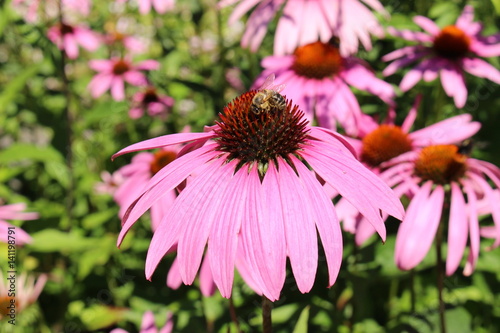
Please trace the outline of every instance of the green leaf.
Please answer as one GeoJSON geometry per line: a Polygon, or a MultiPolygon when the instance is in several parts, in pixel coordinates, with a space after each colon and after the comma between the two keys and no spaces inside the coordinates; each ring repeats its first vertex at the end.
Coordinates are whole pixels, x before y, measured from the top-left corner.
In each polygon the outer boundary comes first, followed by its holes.
{"type": "Polygon", "coordinates": [[[494,7],[497,14],[498,15],[500,15],[500,0],[492,0],[492,3],[494,7]]]}
{"type": "Polygon", "coordinates": [[[0,163],[14,162],[28,159],[43,162],[64,162],[64,158],[57,150],[52,147],[41,147],[29,144],[23,143],[14,144],[0,152],[0,163]]]}
{"type": "Polygon", "coordinates": [[[18,93],[22,90],[29,78],[33,77],[40,69],[40,64],[36,64],[28,67],[22,71],[13,79],[8,83],[2,91],[0,95],[0,113],[5,112],[6,108],[14,99],[18,93]]]}
{"type": "Polygon", "coordinates": [[[296,325],[293,331],[293,333],[304,333],[308,332],[308,323],[310,306],[306,306],[302,311],[300,315],[296,325]]]}
{"type": "Polygon", "coordinates": [[[80,317],[82,321],[88,330],[93,331],[107,327],[112,325],[121,320],[128,309],[107,306],[99,304],[96,304],[88,308],[85,308],[81,313],[80,317]]]}
{"type": "Polygon", "coordinates": [[[85,229],[90,230],[97,227],[113,218],[116,214],[116,209],[111,209],[101,211],[94,213],[88,215],[83,219],[82,224],[85,229]]]}
{"type": "Polygon", "coordinates": [[[74,232],[65,232],[53,229],[46,229],[34,234],[33,235],[33,243],[29,247],[35,251],[42,252],[72,252],[89,250],[98,246],[102,239],[94,239],[85,237],[74,232]]]}

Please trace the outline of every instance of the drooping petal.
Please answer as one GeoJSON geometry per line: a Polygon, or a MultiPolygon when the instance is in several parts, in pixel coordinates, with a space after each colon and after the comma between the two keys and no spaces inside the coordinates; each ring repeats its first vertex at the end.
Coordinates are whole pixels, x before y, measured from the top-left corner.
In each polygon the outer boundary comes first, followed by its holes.
{"type": "Polygon", "coordinates": [[[478,77],[485,78],[490,80],[500,85],[500,71],[490,64],[483,60],[478,58],[463,58],[462,63],[463,69],[467,72],[478,77]]]}
{"type": "Polygon", "coordinates": [[[467,181],[463,181],[464,189],[467,196],[468,204],[469,237],[470,243],[470,250],[465,267],[463,273],[464,275],[468,276],[472,274],[475,268],[479,254],[480,246],[480,237],[479,224],[477,212],[477,197],[471,184],[467,181]]]}
{"type": "Polygon", "coordinates": [[[211,268],[210,267],[210,263],[209,258],[205,257],[202,263],[200,270],[200,290],[203,296],[208,297],[212,296],[215,292],[216,290],[216,286],[214,283],[214,281],[211,268]]]}
{"type": "Polygon", "coordinates": [[[467,90],[464,78],[462,73],[460,69],[456,64],[452,63],[448,63],[448,65],[441,68],[440,72],[441,82],[445,92],[449,97],[453,97],[455,104],[458,108],[462,108],[465,104],[467,99],[467,90]]]}
{"type": "Polygon", "coordinates": [[[306,194],[306,197],[310,200],[310,204],[312,208],[312,212],[325,254],[329,273],[329,286],[332,286],[335,282],[340,269],[342,258],[342,235],[340,225],[333,204],[318,181],[305,166],[302,162],[292,155],[291,159],[296,169],[303,184],[303,190],[306,194]]]}
{"type": "Polygon", "coordinates": [[[424,259],[431,246],[438,228],[442,213],[444,197],[444,191],[442,186],[437,186],[435,190],[431,193],[432,182],[428,181],[422,187],[412,200],[407,210],[406,216],[400,226],[397,234],[395,250],[395,260],[397,265],[400,269],[407,270],[415,267],[424,259]]]}
{"type": "MultiPolygon", "coordinates": [[[[169,211],[163,219],[154,234],[147,254],[145,271],[147,279],[151,279],[152,275],[163,256],[178,242],[180,236],[184,234],[189,223],[190,219],[196,218],[197,210],[204,201],[210,201],[215,194],[213,188],[218,180],[227,173],[219,167],[220,161],[204,164],[200,170],[200,176],[194,178],[190,184],[179,195],[169,211]]],[[[200,262],[196,260],[188,262],[178,256],[180,266],[179,270],[184,283],[189,284],[193,281],[185,278],[187,268],[182,265],[190,265],[197,270],[200,262]]],[[[165,170],[175,162],[174,161],[161,170],[165,170]]],[[[190,230],[192,232],[196,234],[197,230],[190,230]]],[[[205,246],[205,244],[198,244],[198,246],[205,246]]]]}
{"type": "Polygon", "coordinates": [[[167,275],[166,284],[169,288],[174,289],[174,290],[179,288],[182,284],[182,279],[180,275],[179,267],[179,263],[177,258],[175,258],[170,267],[169,271],[167,275]]]}
{"type": "Polygon", "coordinates": [[[472,121],[472,116],[469,114],[464,114],[449,118],[424,128],[411,133],[409,135],[413,143],[413,145],[422,147],[430,145],[447,144],[455,144],[471,137],[478,132],[481,126],[479,122],[472,121]]]}
{"type": "Polygon", "coordinates": [[[448,224],[448,249],[446,263],[446,274],[449,276],[455,272],[459,265],[462,258],[467,243],[468,233],[468,223],[465,199],[464,198],[461,190],[457,183],[453,182],[451,184],[451,199],[450,216],[448,224]]]}
{"type": "Polygon", "coordinates": [[[88,88],[90,91],[93,98],[97,98],[101,96],[103,94],[111,87],[111,82],[112,84],[113,77],[111,74],[103,73],[99,73],[93,77],[88,86],[88,88]]]}
{"type": "Polygon", "coordinates": [[[415,16],[412,20],[424,30],[433,36],[437,35],[442,30],[436,24],[435,22],[426,17],[422,16],[415,16]]]}
{"type": "Polygon", "coordinates": [[[132,225],[158,200],[166,193],[170,192],[199,167],[211,159],[214,155],[207,153],[212,148],[206,149],[201,148],[197,150],[182,156],[173,161],[156,173],[145,186],[145,190],[136,201],[133,202],[125,214],[122,220],[122,227],[116,245],[120,245],[124,237],[132,225]]]}
{"type": "Polygon", "coordinates": [[[425,33],[416,31],[406,30],[398,30],[392,27],[388,27],[387,30],[391,35],[397,37],[402,38],[406,40],[411,41],[422,43],[429,43],[433,41],[433,38],[429,35],[425,33]]]}

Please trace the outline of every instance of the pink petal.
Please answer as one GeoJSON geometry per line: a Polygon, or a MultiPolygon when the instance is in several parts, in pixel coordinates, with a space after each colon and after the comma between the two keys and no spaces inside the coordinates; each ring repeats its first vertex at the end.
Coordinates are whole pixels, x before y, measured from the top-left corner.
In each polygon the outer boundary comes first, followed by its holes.
{"type": "Polygon", "coordinates": [[[175,258],[171,265],[167,275],[167,278],[166,285],[170,288],[175,290],[179,288],[182,284],[182,279],[180,275],[179,267],[179,263],[177,258],[175,258]]]}
{"type": "Polygon", "coordinates": [[[93,78],[90,83],[89,82],[88,88],[90,91],[93,98],[97,98],[106,92],[111,86],[112,80],[113,80],[113,76],[109,74],[98,74],[93,77],[93,78]]]}
{"type": "Polygon", "coordinates": [[[69,59],[75,59],[77,58],[79,53],[78,50],[78,45],[74,35],[72,34],[67,34],[63,36],[63,42],[65,51],[69,59]]]}
{"type": "Polygon", "coordinates": [[[441,30],[433,21],[426,17],[422,16],[414,16],[413,21],[423,29],[433,36],[436,36],[441,30]]]}
{"type": "Polygon", "coordinates": [[[109,60],[100,59],[96,60],[92,60],[88,61],[89,67],[95,71],[102,72],[107,72],[111,73],[113,68],[114,62],[113,60],[109,60]]]}
{"type": "Polygon", "coordinates": [[[96,33],[88,29],[84,28],[75,28],[74,33],[75,37],[80,45],[84,48],[89,51],[95,51],[100,46],[101,42],[101,40],[97,37],[96,33]]]}
{"type": "Polygon", "coordinates": [[[414,146],[424,147],[423,146],[442,144],[455,144],[471,137],[480,130],[481,123],[472,121],[472,116],[468,114],[463,114],[450,118],[449,118],[409,134],[414,146]]]}
{"type": "Polygon", "coordinates": [[[407,214],[400,227],[397,234],[395,250],[395,258],[397,266],[401,269],[408,270],[418,265],[423,259],[429,250],[431,246],[440,222],[443,207],[444,195],[444,191],[442,186],[438,186],[431,195],[432,182],[428,181],[422,187],[412,200],[407,210],[407,214]]]}
{"type": "Polygon", "coordinates": [[[429,35],[425,33],[421,32],[414,31],[408,30],[398,30],[392,27],[388,27],[387,30],[391,35],[397,37],[402,38],[406,40],[411,41],[422,43],[429,43],[433,41],[433,38],[429,35]]]}
{"type": "Polygon", "coordinates": [[[123,78],[122,82],[124,80],[130,84],[136,86],[143,86],[148,84],[148,81],[146,77],[143,73],[138,71],[132,70],[133,71],[128,71],[124,73],[123,74],[123,78]]]}
{"type": "Polygon", "coordinates": [[[467,31],[470,29],[472,22],[473,24],[474,14],[474,9],[472,6],[468,5],[466,6],[465,6],[461,14],[458,18],[455,25],[462,30],[467,31]]]}
{"type": "Polygon", "coordinates": [[[113,76],[112,78],[111,87],[111,94],[113,98],[117,101],[121,101],[125,99],[125,91],[124,82],[122,78],[117,76],[113,76]]]}
{"type": "Polygon", "coordinates": [[[463,58],[462,63],[463,69],[469,73],[478,77],[485,78],[490,80],[500,85],[500,71],[490,64],[483,60],[478,58],[463,58]]]}
{"type": "Polygon", "coordinates": [[[273,18],[278,10],[280,9],[282,4],[283,4],[284,0],[263,0],[252,13],[249,18],[247,23],[247,27],[241,41],[241,45],[244,47],[249,47],[252,52],[255,52],[261,43],[267,31],[267,27],[269,23],[273,18]]]}
{"type": "MultiPolygon", "coordinates": [[[[179,195],[169,211],[160,224],[154,234],[147,254],[145,271],[147,279],[151,279],[153,273],[163,256],[178,242],[181,235],[185,235],[186,230],[193,220],[197,218],[199,204],[205,200],[209,201],[216,193],[214,186],[217,180],[220,180],[224,171],[219,168],[221,160],[214,163],[207,163],[202,166],[199,171],[199,176],[195,177],[192,181],[179,195]]],[[[193,270],[195,275],[200,263],[202,253],[195,258],[189,259],[184,252],[190,249],[185,249],[185,245],[179,244],[178,249],[182,248],[182,252],[178,252],[179,268],[184,284],[191,284],[194,277],[190,274],[193,270]]],[[[208,235],[204,236],[206,233],[198,234],[198,230],[194,230],[190,229],[193,238],[200,240],[200,244],[195,245],[202,250],[205,246],[208,235]]],[[[168,169],[176,161],[172,162],[155,175],[159,175],[163,170],[168,169]]],[[[168,177],[164,182],[170,181],[168,177]]]]}
{"type": "Polygon", "coordinates": [[[212,296],[215,292],[216,288],[213,277],[211,268],[210,267],[210,263],[206,256],[202,263],[200,270],[200,290],[203,296],[208,297],[212,296]]]}
{"type": "Polygon", "coordinates": [[[443,87],[447,95],[454,98],[455,105],[459,108],[462,108],[465,104],[467,97],[467,90],[462,72],[455,64],[451,63],[444,67],[440,70],[441,82],[443,87]]]}
{"type": "Polygon", "coordinates": [[[413,125],[416,118],[418,109],[420,105],[422,98],[422,94],[418,94],[416,97],[411,109],[410,110],[403,123],[401,127],[402,131],[406,133],[410,132],[410,130],[413,125]]]}
{"type": "Polygon", "coordinates": [[[278,158],[278,185],[281,198],[283,213],[288,256],[289,256],[293,274],[297,283],[299,290],[303,293],[309,292],[314,283],[317,267],[318,248],[317,247],[317,237],[315,225],[313,218],[314,214],[309,201],[300,185],[300,181],[295,173],[287,163],[278,158]]]}
{"type": "Polygon", "coordinates": [[[148,311],[144,313],[141,324],[141,333],[157,333],[156,324],[155,326],[154,316],[152,312],[153,311],[148,311]]]}
{"type": "Polygon", "coordinates": [[[451,182],[451,201],[450,214],[448,226],[448,247],[446,265],[446,274],[449,276],[455,272],[459,265],[462,258],[467,243],[468,233],[468,225],[465,199],[459,186],[455,182],[451,182]]]}
{"type": "Polygon", "coordinates": [[[326,256],[329,274],[329,286],[332,286],[335,282],[339,272],[342,260],[342,235],[339,222],[333,204],[318,181],[313,176],[310,170],[306,168],[302,162],[292,155],[291,159],[302,181],[303,190],[310,202],[313,216],[326,256]]]}
{"type": "Polygon", "coordinates": [[[160,64],[158,61],[154,60],[146,60],[139,63],[135,66],[136,69],[141,70],[157,70],[160,68],[160,64]]]}
{"type": "Polygon", "coordinates": [[[117,245],[120,245],[124,237],[130,228],[137,220],[141,216],[158,200],[166,193],[170,192],[184,180],[198,167],[206,163],[209,159],[215,155],[207,153],[214,147],[205,147],[182,156],[173,161],[154,175],[145,187],[146,190],[129,207],[122,220],[122,229],[118,238],[117,245]],[[206,152],[207,154],[203,156],[206,152]]]}
{"type": "Polygon", "coordinates": [[[384,241],[386,232],[384,223],[380,215],[380,209],[399,219],[403,219],[404,211],[402,204],[392,191],[382,180],[367,169],[358,161],[345,154],[339,147],[335,147],[331,145],[320,142],[312,142],[311,147],[301,153],[316,172],[364,215],[377,231],[384,241]],[[325,152],[335,151],[339,152],[334,156],[325,152]]]}
{"type": "Polygon", "coordinates": [[[463,182],[464,189],[467,196],[469,208],[468,210],[470,249],[469,255],[463,272],[464,275],[468,276],[472,274],[475,268],[479,254],[480,245],[480,241],[479,224],[477,213],[477,198],[472,187],[468,182],[463,182]]]}

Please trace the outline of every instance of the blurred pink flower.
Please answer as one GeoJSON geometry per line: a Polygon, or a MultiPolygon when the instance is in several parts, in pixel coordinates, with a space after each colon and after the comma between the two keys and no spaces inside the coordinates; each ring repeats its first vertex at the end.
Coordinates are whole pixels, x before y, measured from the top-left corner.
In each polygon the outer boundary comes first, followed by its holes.
{"type": "Polygon", "coordinates": [[[76,59],[79,53],[78,48],[78,44],[89,51],[95,51],[100,45],[100,41],[96,33],[85,27],[73,26],[66,24],[58,24],[48,29],[47,36],[60,50],[64,50],[70,59],[76,59]]]}
{"type": "MultiPolygon", "coordinates": [[[[411,128],[416,117],[420,99],[418,98],[402,125],[398,126],[394,124],[395,113],[391,112],[386,123],[378,125],[371,117],[366,117],[360,127],[359,139],[350,138],[348,139],[359,157],[361,162],[387,182],[391,187],[402,180],[398,177],[397,169],[385,172],[380,168],[381,164],[410,151],[418,151],[425,146],[441,144],[457,144],[473,136],[480,128],[480,123],[472,121],[472,117],[468,114],[459,115],[418,130],[411,132],[411,128]]],[[[375,233],[375,229],[370,224],[346,199],[341,198],[337,205],[338,219],[343,222],[344,230],[354,233],[356,244],[360,245],[375,233]]],[[[404,183],[394,189],[395,193],[400,196],[407,193],[411,183],[404,183]]]]}
{"type": "MultiPolygon", "coordinates": [[[[174,325],[172,315],[171,311],[167,313],[167,318],[164,326],[159,330],[156,327],[153,312],[151,311],[146,311],[143,316],[139,333],[172,333],[174,325]]],[[[110,331],[110,333],[127,333],[129,332],[123,329],[117,328],[110,331]]]]}
{"type": "Polygon", "coordinates": [[[0,241],[6,243],[8,242],[9,237],[9,228],[14,228],[15,232],[15,239],[16,245],[21,245],[32,242],[32,238],[23,230],[8,223],[6,220],[33,220],[39,217],[38,213],[28,212],[23,212],[26,208],[26,204],[22,203],[15,204],[5,205],[0,205],[0,241]]]}
{"type": "Polygon", "coordinates": [[[113,195],[119,186],[124,182],[124,178],[118,170],[112,174],[107,171],[102,171],[101,176],[102,182],[97,183],[94,187],[95,192],[99,194],[106,194],[113,195]]]}
{"type": "MultiPolygon", "coordinates": [[[[175,4],[175,0],[137,0],[139,7],[139,12],[142,14],[146,14],[150,12],[153,7],[158,13],[162,14],[168,11],[173,9],[175,4]]],[[[117,2],[121,2],[122,3],[128,0],[117,0],[117,2]]]]}
{"type": "MultiPolygon", "coordinates": [[[[375,16],[360,0],[320,0],[316,1],[300,0],[221,0],[218,5],[222,7],[238,3],[229,19],[229,23],[233,24],[256,5],[247,22],[247,27],[241,42],[243,47],[249,47],[253,52],[257,50],[267,32],[267,26],[283,6],[283,11],[277,25],[274,43],[274,54],[279,56],[292,53],[298,46],[318,41],[327,42],[334,36],[338,37],[340,41],[340,53],[345,56],[355,53],[358,49],[359,40],[367,50],[371,49],[370,33],[380,38],[384,35],[383,30],[375,16]]],[[[378,0],[363,0],[364,3],[383,15],[389,16],[378,0]]]]}
{"type": "Polygon", "coordinates": [[[135,119],[142,117],[145,111],[147,111],[148,115],[152,117],[159,116],[163,116],[163,119],[169,113],[174,103],[174,99],[172,97],[164,95],[159,95],[154,87],[147,87],[144,91],[138,92],[132,97],[133,107],[129,110],[129,114],[130,118],[135,119]]]}
{"type": "Polygon", "coordinates": [[[449,206],[448,231],[448,250],[446,264],[446,275],[452,275],[459,266],[469,237],[470,250],[464,270],[465,276],[473,273],[479,253],[480,232],[478,218],[486,208],[479,206],[480,201],[487,205],[489,211],[493,217],[496,230],[494,247],[500,245],[500,207],[498,203],[498,191],[494,190],[487,180],[488,177],[496,188],[500,187],[500,169],[490,163],[472,158],[461,153],[458,146],[441,144],[424,147],[420,152],[411,151],[388,162],[389,169],[385,172],[391,173],[391,177],[386,177],[397,186],[407,185],[414,194],[408,207],[406,216],[399,228],[396,240],[395,259],[397,266],[404,270],[412,269],[420,263],[426,255],[430,248],[439,226],[444,209],[449,206]],[[445,199],[449,197],[450,203],[445,199]]]}
{"type": "Polygon", "coordinates": [[[342,58],[337,47],[331,43],[314,42],[297,48],[293,55],[283,56],[269,56],[263,59],[262,64],[264,69],[255,82],[254,87],[259,86],[269,74],[275,73],[277,82],[287,84],[282,93],[297,103],[305,112],[307,117],[311,122],[315,117],[319,126],[335,130],[338,122],[349,135],[356,136],[359,124],[364,115],[355,96],[349,86],[372,93],[380,98],[385,102],[392,104],[395,93],[393,87],[388,83],[376,77],[374,73],[365,62],[360,59],[351,56],[342,58]]]}
{"type": "Polygon", "coordinates": [[[333,204],[316,175],[333,187],[364,214],[385,240],[385,230],[380,209],[401,220],[404,213],[402,205],[388,186],[354,158],[352,149],[340,135],[327,129],[309,126],[301,111],[289,101],[284,109],[273,107],[255,110],[251,105],[257,91],[251,91],[236,98],[224,108],[219,122],[202,133],[179,133],[155,138],[134,144],[118,152],[114,157],[127,153],[190,142],[175,160],[154,175],[123,217],[118,244],[141,215],[165,195],[173,190],[192,174],[196,174],[177,197],[154,233],[146,261],[146,276],[149,280],[165,254],[176,245],[179,270],[183,283],[191,285],[196,275],[207,246],[206,251],[214,281],[223,297],[230,297],[235,267],[248,273],[255,288],[271,300],[278,299],[285,280],[287,256],[299,290],[307,293],[314,283],[318,261],[318,233],[322,241],[329,271],[329,285],[333,284],[337,277],[342,259],[342,235],[333,204]]]}
{"type": "Polygon", "coordinates": [[[137,54],[144,53],[147,49],[146,44],[141,41],[138,38],[115,31],[108,33],[104,36],[104,42],[109,45],[120,44],[129,52],[132,54],[137,54]]]}
{"type": "Polygon", "coordinates": [[[463,70],[475,76],[488,79],[500,85],[500,72],[494,67],[478,57],[500,56],[500,44],[497,38],[485,37],[481,35],[482,25],[477,22],[473,22],[474,9],[470,6],[466,6],[454,25],[450,25],[441,29],[431,20],[422,16],[416,16],[413,21],[427,33],[404,30],[400,31],[393,28],[388,28],[389,34],[419,43],[414,46],[408,46],[385,55],[382,59],[386,61],[393,61],[382,73],[387,76],[393,74],[399,69],[417,60],[422,61],[406,74],[400,84],[400,88],[405,92],[410,89],[421,80],[431,81],[440,76],[442,86],[447,95],[454,98],[455,105],[460,108],[465,105],[467,98],[467,92],[463,72],[463,70]]]}
{"type": "Polygon", "coordinates": [[[94,98],[97,98],[109,89],[111,90],[111,96],[117,101],[122,101],[125,97],[125,90],[124,83],[125,81],[134,86],[143,86],[148,84],[148,80],[141,70],[155,70],[159,69],[159,63],[154,60],[145,60],[136,65],[132,64],[131,60],[126,57],[122,58],[115,57],[109,60],[93,60],[89,61],[89,67],[98,72],[91,81],[88,86],[91,93],[94,98]]]}
{"type": "Polygon", "coordinates": [[[9,289],[12,281],[8,279],[9,275],[4,276],[4,272],[0,269],[0,304],[2,304],[0,311],[0,321],[5,317],[12,318],[7,316],[10,314],[8,308],[3,306],[10,303],[11,299],[14,299],[16,303],[15,313],[18,314],[30,305],[35,303],[43,289],[47,280],[47,274],[41,274],[35,283],[33,276],[28,276],[24,272],[16,276],[15,282],[16,286],[15,296],[11,298],[9,295],[9,289]]]}
{"type": "Polygon", "coordinates": [[[62,1],[63,17],[70,16],[77,14],[85,17],[89,15],[91,7],[91,0],[17,0],[13,0],[12,4],[15,9],[24,16],[24,19],[28,22],[32,23],[37,21],[39,16],[39,12],[42,11],[44,15],[41,17],[56,18],[59,16],[59,2],[62,1]]]}

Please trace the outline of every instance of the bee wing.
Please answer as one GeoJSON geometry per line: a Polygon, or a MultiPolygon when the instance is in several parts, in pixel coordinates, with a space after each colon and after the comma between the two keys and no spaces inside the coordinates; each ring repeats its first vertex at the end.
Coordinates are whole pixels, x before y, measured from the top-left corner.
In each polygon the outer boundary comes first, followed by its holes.
{"type": "Polygon", "coordinates": [[[268,76],[267,77],[262,85],[258,90],[261,90],[266,89],[274,83],[275,78],[275,74],[273,73],[268,76]]]}
{"type": "Polygon", "coordinates": [[[271,88],[269,89],[271,89],[278,93],[282,91],[285,88],[286,84],[284,83],[279,85],[278,85],[271,88]]]}

